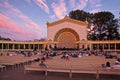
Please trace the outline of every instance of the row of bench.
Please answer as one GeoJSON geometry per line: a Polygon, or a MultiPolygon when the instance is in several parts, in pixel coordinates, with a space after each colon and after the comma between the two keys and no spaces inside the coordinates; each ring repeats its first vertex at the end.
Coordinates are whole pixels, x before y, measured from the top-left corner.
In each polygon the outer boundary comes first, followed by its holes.
{"type": "Polygon", "coordinates": [[[76,66],[71,66],[68,68],[67,66],[67,68],[63,66],[48,65],[46,67],[34,66],[28,65],[24,67],[24,72],[25,74],[30,71],[44,71],[45,72],[45,76],[49,75],[48,74],[48,72],[60,72],[69,73],[69,78],[72,78],[72,74],[75,73],[84,73],[95,74],[96,75],[96,79],[99,79],[99,75],[102,74],[109,74],[120,75],[120,70],[114,69],[104,69],[95,67],[97,68],[95,69],[93,69],[92,66],[83,67],[79,67],[82,65],[76,66]]]}
{"type": "Polygon", "coordinates": [[[17,68],[23,65],[28,64],[35,60],[37,57],[36,55],[29,57],[25,57],[21,55],[17,55],[13,56],[0,56],[0,70],[2,71],[6,71],[6,67],[9,66],[13,69],[16,68],[17,68]]]}

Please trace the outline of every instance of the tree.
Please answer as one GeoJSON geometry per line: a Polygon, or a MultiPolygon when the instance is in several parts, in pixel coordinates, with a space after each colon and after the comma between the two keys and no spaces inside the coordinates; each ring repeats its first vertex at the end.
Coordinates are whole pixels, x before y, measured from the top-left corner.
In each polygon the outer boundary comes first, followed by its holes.
{"type": "Polygon", "coordinates": [[[87,35],[88,40],[116,40],[120,39],[119,26],[118,24],[120,19],[119,20],[115,19],[113,14],[110,12],[100,12],[93,14],[91,12],[91,14],[82,10],[74,10],[76,11],[71,11],[69,14],[69,16],[70,18],[82,21],[85,21],[87,18],[88,24],[88,37],[87,35]]]}
{"type": "Polygon", "coordinates": [[[92,23],[94,27],[92,29],[94,32],[91,34],[87,34],[90,36],[96,36],[95,39],[92,39],[95,37],[91,37],[91,40],[112,40],[118,39],[119,34],[118,29],[119,29],[118,22],[115,18],[114,20],[114,15],[110,12],[97,12],[99,13],[95,13],[93,17],[93,18],[92,22],[93,21],[92,23]]]}
{"type": "Polygon", "coordinates": [[[69,16],[70,18],[82,21],[86,21],[86,19],[89,20],[89,19],[91,15],[91,14],[82,10],[74,10],[76,11],[71,11],[69,14],[69,16]]]}
{"type": "Polygon", "coordinates": [[[119,35],[118,39],[120,40],[120,11],[119,13],[119,18],[117,19],[119,28],[119,35]]]}
{"type": "Polygon", "coordinates": [[[0,35],[0,40],[12,41],[11,40],[10,38],[5,38],[0,35]]]}

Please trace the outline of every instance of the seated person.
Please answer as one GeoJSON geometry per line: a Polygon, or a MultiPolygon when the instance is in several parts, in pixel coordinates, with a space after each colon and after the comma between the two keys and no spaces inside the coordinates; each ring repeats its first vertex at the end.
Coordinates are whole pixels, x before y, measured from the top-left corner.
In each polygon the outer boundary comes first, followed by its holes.
{"type": "Polygon", "coordinates": [[[47,59],[49,59],[49,55],[47,53],[46,58],[47,59]]]}
{"type": "Polygon", "coordinates": [[[115,69],[120,69],[120,65],[118,64],[116,65],[114,65],[110,68],[115,69]]]}
{"type": "Polygon", "coordinates": [[[118,58],[115,62],[115,66],[116,65],[120,64],[120,60],[118,58]]]}
{"type": "Polygon", "coordinates": [[[102,69],[103,68],[106,68],[106,65],[105,64],[101,64],[102,69]]]}
{"type": "Polygon", "coordinates": [[[37,59],[33,60],[36,62],[40,61],[40,58],[38,56],[37,59]]]}
{"type": "Polygon", "coordinates": [[[61,59],[65,59],[66,57],[64,53],[61,57],[61,59]]]}
{"type": "Polygon", "coordinates": [[[41,61],[45,61],[45,58],[44,55],[41,59],[41,61]]]}
{"type": "Polygon", "coordinates": [[[110,62],[106,62],[106,69],[111,69],[111,67],[110,62]]]}
{"type": "Polygon", "coordinates": [[[8,56],[11,54],[7,53],[7,57],[8,56]]]}
{"type": "Polygon", "coordinates": [[[39,66],[44,67],[46,67],[46,64],[45,66],[44,61],[41,61],[40,65],[39,63],[39,66]]]}
{"type": "Polygon", "coordinates": [[[3,56],[3,53],[1,53],[0,56],[3,56]]]}

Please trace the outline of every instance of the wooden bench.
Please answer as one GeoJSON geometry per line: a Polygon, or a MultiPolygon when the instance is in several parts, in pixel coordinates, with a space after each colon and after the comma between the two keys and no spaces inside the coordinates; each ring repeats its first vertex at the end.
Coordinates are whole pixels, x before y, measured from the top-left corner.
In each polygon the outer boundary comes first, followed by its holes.
{"type": "Polygon", "coordinates": [[[43,67],[30,65],[28,65],[24,67],[24,72],[26,75],[26,72],[33,71],[45,71],[45,76],[49,75],[48,74],[48,72],[62,72],[69,73],[69,77],[72,78],[72,74],[75,73],[86,73],[97,74],[97,70],[96,69],[92,70],[91,71],[90,67],[86,67],[89,68],[88,70],[84,70],[87,68],[85,67],[84,69],[80,69],[72,66],[73,67],[69,66],[71,67],[59,66],[51,65],[47,65],[47,67],[43,67]]]}
{"type": "Polygon", "coordinates": [[[120,75],[120,69],[105,69],[101,68],[97,70],[97,78],[99,79],[100,78],[99,75],[102,74],[115,75],[120,75]]]}
{"type": "Polygon", "coordinates": [[[99,67],[99,69],[96,65],[96,67],[83,65],[78,65],[70,66],[66,65],[68,66],[63,65],[59,66],[61,65],[56,66],[58,65],[47,65],[47,67],[41,67],[37,65],[39,64],[36,65],[32,64],[34,65],[29,65],[25,66],[24,71],[25,74],[27,70],[27,72],[32,71],[45,71],[45,76],[49,75],[48,74],[48,72],[62,72],[69,73],[69,77],[72,78],[72,74],[77,73],[86,73],[95,74],[96,75],[96,79],[97,79],[101,78],[98,76],[101,74],[107,74],[120,75],[120,70],[114,69],[104,69],[99,67]]]}
{"type": "Polygon", "coordinates": [[[6,71],[6,66],[0,65],[1,72],[6,71]]]}
{"type": "Polygon", "coordinates": [[[0,56],[0,64],[4,65],[0,68],[2,68],[4,66],[11,66],[12,69],[16,68],[20,68],[18,67],[28,64],[32,62],[34,62],[34,60],[35,60],[37,56],[36,55],[29,57],[25,57],[21,55],[16,55],[12,56],[0,56]]]}
{"type": "Polygon", "coordinates": [[[24,68],[24,74],[25,74],[30,71],[46,71],[47,68],[46,67],[34,66],[29,65],[25,65],[24,68]]]}

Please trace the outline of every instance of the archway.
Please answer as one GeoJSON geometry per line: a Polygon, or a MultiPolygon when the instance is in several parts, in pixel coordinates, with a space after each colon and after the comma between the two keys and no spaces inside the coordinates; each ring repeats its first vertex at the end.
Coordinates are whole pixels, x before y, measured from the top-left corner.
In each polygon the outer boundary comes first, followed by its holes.
{"type": "Polygon", "coordinates": [[[68,28],[64,28],[64,29],[59,30],[56,34],[54,38],[54,42],[55,41],[59,42],[58,47],[61,48],[75,48],[76,46],[75,42],[78,41],[79,41],[79,35],[72,29],[68,28]]]}

